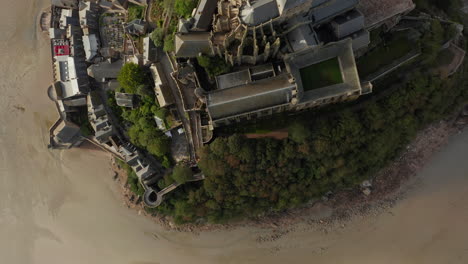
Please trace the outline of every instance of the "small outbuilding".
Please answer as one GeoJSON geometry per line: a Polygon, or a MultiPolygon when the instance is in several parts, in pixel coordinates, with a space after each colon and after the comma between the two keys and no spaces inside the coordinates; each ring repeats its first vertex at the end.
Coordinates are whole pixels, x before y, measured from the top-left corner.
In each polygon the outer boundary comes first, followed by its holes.
{"type": "Polygon", "coordinates": [[[125,27],[126,32],[132,35],[140,36],[145,34],[147,29],[147,23],[141,19],[135,19],[127,24],[125,27]]]}
{"type": "Polygon", "coordinates": [[[116,92],[115,95],[116,102],[118,106],[130,108],[134,108],[136,105],[136,98],[134,94],[124,93],[116,92]]]}

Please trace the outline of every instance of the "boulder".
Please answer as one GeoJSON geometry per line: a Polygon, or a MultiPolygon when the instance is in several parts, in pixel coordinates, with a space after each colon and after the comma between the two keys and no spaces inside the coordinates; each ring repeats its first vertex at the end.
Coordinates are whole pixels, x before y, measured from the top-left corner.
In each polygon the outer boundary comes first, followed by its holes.
{"type": "Polygon", "coordinates": [[[368,188],[366,188],[362,191],[364,195],[369,196],[371,194],[371,190],[368,188]]]}

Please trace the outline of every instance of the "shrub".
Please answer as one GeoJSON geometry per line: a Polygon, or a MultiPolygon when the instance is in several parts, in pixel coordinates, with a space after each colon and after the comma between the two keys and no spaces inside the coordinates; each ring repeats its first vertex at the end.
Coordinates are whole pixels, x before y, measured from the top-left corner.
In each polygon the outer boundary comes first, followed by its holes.
{"type": "Polygon", "coordinates": [[[175,50],[174,35],[170,34],[172,35],[167,35],[164,40],[164,45],[163,50],[166,52],[170,52],[175,50]]]}
{"type": "Polygon", "coordinates": [[[135,93],[138,86],[145,84],[147,80],[144,72],[137,64],[133,63],[126,63],[121,69],[118,75],[117,79],[120,84],[126,93],[135,93]]]}
{"type": "Polygon", "coordinates": [[[193,178],[193,173],[190,167],[183,165],[179,164],[174,167],[173,171],[171,176],[174,181],[180,184],[182,184],[193,178]]]}
{"type": "Polygon", "coordinates": [[[197,3],[196,1],[192,0],[175,0],[174,9],[174,10],[178,15],[186,18],[191,16],[193,9],[196,7],[197,3]]]}
{"type": "Polygon", "coordinates": [[[212,77],[229,72],[231,70],[231,66],[226,63],[221,57],[217,56],[212,57],[202,55],[204,56],[201,56],[197,57],[198,64],[204,68],[208,74],[208,75],[212,77]]]}
{"type": "Polygon", "coordinates": [[[150,38],[153,42],[156,47],[163,47],[164,43],[164,36],[163,29],[161,28],[156,28],[149,36],[150,38]]]}

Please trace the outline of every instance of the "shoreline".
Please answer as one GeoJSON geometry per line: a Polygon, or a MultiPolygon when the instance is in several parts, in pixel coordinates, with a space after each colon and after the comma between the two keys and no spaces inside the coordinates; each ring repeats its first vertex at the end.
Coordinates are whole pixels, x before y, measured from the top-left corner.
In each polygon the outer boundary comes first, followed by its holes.
{"type": "Polygon", "coordinates": [[[125,171],[118,166],[113,157],[111,157],[111,168],[114,174],[114,181],[118,183],[123,203],[130,209],[136,211],[138,215],[143,215],[167,230],[196,233],[209,231],[228,230],[243,227],[249,227],[281,229],[280,234],[276,234],[269,238],[258,238],[258,242],[275,240],[294,229],[294,225],[304,222],[329,226],[338,223],[342,226],[353,217],[359,215],[363,216],[380,209],[394,206],[398,200],[402,198],[406,190],[411,187],[416,175],[442,147],[446,145],[451,137],[461,132],[467,126],[468,117],[462,115],[460,110],[446,119],[436,122],[421,130],[412,141],[407,145],[406,150],[387,166],[379,171],[369,180],[372,184],[370,194],[364,194],[362,187],[355,187],[339,191],[331,195],[329,199],[318,199],[300,207],[256,217],[233,222],[228,224],[189,224],[177,225],[172,222],[169,217],[147,213],[141,199],[131,192],[127,185],[127,176],[125,171]],[[465,120],[461,124],[457,124],[457,120],[465,120]]]}

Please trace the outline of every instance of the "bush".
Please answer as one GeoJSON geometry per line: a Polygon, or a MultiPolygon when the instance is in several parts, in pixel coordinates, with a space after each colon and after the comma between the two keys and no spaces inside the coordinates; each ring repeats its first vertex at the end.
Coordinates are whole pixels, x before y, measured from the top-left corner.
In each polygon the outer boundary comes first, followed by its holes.
{"type": "Polygon", "coordinates": [[[193,178],[193,173],[190,167],[187,167],[189,166],[179,164],[174,167],[173,171],[171,176],[173,180],[179,184],[183,184],[189,180],[193,178]]]}
{"type": "Polygon", "coordinates": [[[198,64],[204,68],[210,77],[212,77],[226,73],[230,71],[231,70],[231,66],[226,63],[223,59],[218,56],[211,57],[209,56],[200,56],[198,57],[197,58],[198,64]]]}
{"type": "Polygon", "coordinates": [[[135,194],[141,196],[143,195],[145,191],[144,188],[139,181],[138,177],[129,165],[123,161],[119,159],[116,159],[117,164],[123,169],[126,171],[127,175],[127,183],[130,187],[129,189],[135,194]]]}
{"type": "Polygon", "coordinates": [[[433,20],[431,23],[431,29],[424,34],[422,41],[422,49],[424,58],[423,63],[428,64],[432,64],[434,63],[441,48],[443,43],[444,37],[444,31],[439,21],[433,20]]]}
{"type": "Polygon", "coordinates": [[[164,43],[164,36],[163,29],[161,28],[156,28],[149,36],[150,38],[153,42],[156,47],[163,47],[164,43]]]}
{"type": "Polygon", "coordinates": [[[143,18],[144,9],[146,9],[142,6],[141,6],[131,3],[129,3],[128,10],[128,18],[127,18],[129,22],[134,20],[137,19],[143,18]]]}
{"type": "Polygon", "coordinates": [[[149,153],[158,157],[162,157],[170,152],[170,139],[156,127],[155,121],[150,117],[141,117],[138,121],[133,124],[128,131],[128,134],[132,143],[138,146],[146,149],[149,153]]]}
{"type": "Polygon", "coordinates": [[[136,91],[137,87],[144,84],[147,80],[145,73],[137,64],[133,63],[126,63],[121,69],[118,75],[117,79],[119,83],[126,93],[136,93],[136,91]]]}
{"type": "Polygon", "coordinates": [[[144,194],[145,190],[141,184],[138,178],[138,177],[133,170],[130,169],[130,172],[128,172],[127,184],[129,184],[130,188],[131,191],[136,194],[136,195],[141,196],[144,194]]]}
{"type": "Polygon", "coordinates": [[[194,8],[196,8],[197,2],[193,0],[175,0],[174,9],[174,10],[178,15],[186,18],[190,17],[194,8]]]}
{"type": "Polygon", "coordinates": [[[164,40],[164,45],[163,50],[166,52],[170,52],[175,50],[174,35],[170,34],[172,35],[167,35],[164,40]]]}
{"type": "Polygon", "coordinates": [[[289,128],[289,137],[296,142],[301,143],[303,143],[310,135],[311,134],[309,129],[307,128],[302,124],[298,122],[294,122],[289,128]]]}

